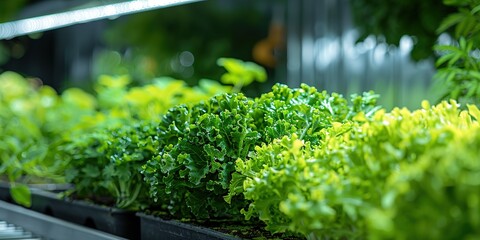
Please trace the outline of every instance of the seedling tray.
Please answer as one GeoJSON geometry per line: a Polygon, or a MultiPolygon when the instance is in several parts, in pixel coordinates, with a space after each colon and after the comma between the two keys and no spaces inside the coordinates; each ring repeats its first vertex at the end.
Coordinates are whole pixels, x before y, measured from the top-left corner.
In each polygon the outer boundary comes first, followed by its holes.
{"type": "Polygon", "coordinates": [[[0,201],[0,219],[6,221],[10,224],[14,224],[16,228],[20,228],[23,231],[27,231],[39,236],[43,239],[61,240],[65,239],[74,240],[82,240],[86,239],[93,240],[108,240],[125,239],[120,237],[82,226],[65,221],[27,209],[4,201],[0,201]]]}
{"type": "Polygon", "coordinates": [[[184,223],[174,220],[165,220],[159,217],[149,215],[142,213],[137,213],[137,215],[140,219],[141,239],[144,240],[241,240],[239,238],[216,231],[206,228],[189,224],[184,223]]]}
{"type": "MultiPolygon", "coordinates": [[[[97,205],[83,201],[60,198],[58,193],[49,192],[31,187],[32,199],[32,205],[30,209],[57,218],[74,223],[102,231],[119,236],[131,239],[137,239],[140,234],[140,221],[133,211],[129,211],[125,210],[97,205]]],[[[4,185],[0,187],[0,199],[11,203],[13,202],[9,192],[9,188],[4,185]]]]}

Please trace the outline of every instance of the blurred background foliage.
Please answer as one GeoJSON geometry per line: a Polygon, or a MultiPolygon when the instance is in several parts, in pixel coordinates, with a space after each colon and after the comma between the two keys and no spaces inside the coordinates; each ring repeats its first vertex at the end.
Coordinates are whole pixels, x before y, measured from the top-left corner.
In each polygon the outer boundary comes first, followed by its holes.
{"type": "Polygon", "coordinates": [[[435,76],[436,84],[442,86],[443,99],[455,99],[461,103],[480,104],[480,0],[445,0],[444,3],[457,8],[457,11],[451,14],[444,19],[437,30],[438,34],[447,31],[451,31],[455,41],[447,43],[440,43],[435,46],[435,50],[440,56],[436,62],[438,71],[435,76]]]}
{"type": "MultiPolygon", "coordinates": [[[[246,61],[254,61],[252,53],[254,47],[258,42],[267,37],[272,13],[272,3],[284,1],[272,0],[260,1],[248,0],[240,1],[225,0],[221,1],[205,1],[124,16],[113,20],[104,20],[47,32],[42,35],[34,36],[40,39],[32,42],[32,36],[23,36],[1,41],[0,50],[0,70],[12,70],[27,75],[39,77],[47,83],[60,90],[70,87],[79,87],[92,91],[92,84],[100,75],[130,75],[133,85],[141,85],[151,82],[155,77],[166,76],[183,80],[190,85],[195,85],[203,78],[218,80],[227,71],[216,63],[218,59],[224,57],[240,59],[246,61]],[[76,68],[81,69],[82,61],[78,61],[74,58],[88,58],[88,67],[83,68],[81,73],[70,74],[76,68]],[[40,66],[45,70],[32,71],[31,69],[40,66]],[[35,62],[29,58],[44,59],[40,62],[35,62]],[[62,78],[50,82],[49,78],[62,78]],[[74,67],[67,66],[69,60],[74,67]],[[31,57],[31,52],[35,52],[35,57],[31,57]],[[36,45],[44,40],[40,47],[36,45]],[[53,72],[53,74],[43,74],[47,72],[53,72]],[[72,29],[78,33],[71,33],[72,29]],[[83,32],[82,36],[77,32],[83,32]]],[[[48,0],[22,0],[10,5],[5,1],[0,2],[0,11],[6,11],[4,21],[12,20],[19,16],[19,10],[48,2],[48,0]]],[[[242,90],[254,95],[273,84],[261,84],[256,82],[242,90]]],[[[269,68],[269,75],[274,73],[269,68]]]]}
{"type": "MultiPolygon", "coordinates": [[[[21,9],[27,2],[28,4],[28,0],[18,0],[16,1],[4,1],[0,2],[0,23],[10,21],[21,9]]],[[[0,65],[1,65],[5,63],[9,60],[10,56],[10,47],[7,46],[1,42],[0,43],[0,65]]]]}
{"type": "Polygon", "coordinates": [[[379,39],[389,44],[399,45],[402,36],[407,35],[414,37],[415,43],[411,53],[412,59],[417,60],[434,57],[433,50],[433,46],[438,39],[437,29],[444,18],[455,11],[455,7],[446,5],[440,0],[424,0],[420,1],[414,0],[351,0],[352,12],[354,23],[360,33],[358,41],[362,41],[369,36],[374,35],[379,39]]]}
{"type": "MultiPolygon", "coordinates": [[[[111,48],[120,50],[122,59],[141,69],[132,69],[134,77],[141,79],[147,79],[153,76],[166,75],[185,80],[190,83],[200,78],[218,79],[222,73],[222,69],[215,66],[216,59],[225,55],[231,57],[249,61],[253,60],[251,54],[253,46],[261,38],[268,26],[268,17],[259,11],[251,10],[258,8],[253,7],[254,1],[243,1],[235,6],[221,6],[217,1],[210,1],[199,4],[192,8],[177,7],[148,12],[141,14],[132,15],[114,22],[111,27],[106,33],[106,42],[111,48]]],[[[106,73],[115,73],[122,68],[115,68],[106,73]]]]}
{"type": "MultiPolygon", "coordinates": [[[[252,96],[268,90],[274,82],[280,82],[287,77],[291,62],[287,63],[287,58],[295,49],[287,49],[290,35],[288,13],[297,10],[290,8],[298,3],[294,0],[210,0],[191,4],[124,16],[113,20],[102,20],[42,33],[0,41],[0,71],[11,70],[27,76],[38,77],[45,83],[60,91],[68,87],[81,87],[93,92],[93,84],[100,75],[130,75],[132,86],[146,84],[160,76],[167,76],[185,81],[190,85],[195,85],[202,79],[219,80],[226,70],[216,64],[219,58],[226,57],[259,63],[267,69],[268,82],[255,82],[241,90],[252,96]],[[254,51],[262,47],[275,58],[274,64],[257,58],[254,51]],[[275,46],[267,40],[273,35],[279,36],[275,46]],[[278,15],[285,20],[278,24],[278,15]],[[275,10],[280,6],[280,14],[275,10]]],[[[479,0],[388,0],[347,0],[349,4],[341,6],[350,9],[353,26],[357,34],[357,44],[374,36],[376,46],[372,47],[372,56],[381,44],[388,47],[385,55],[389,54],[392,45],[399,46],[401,39],[407,35],[413,38],[413,48],[409,56],[416,61],[437,59],[449,51],[433,49],[442,34],[457,38],[464,33],[473,44],[470,50],[463,49],[460,53],[475,52],[479,40],[463,30],[470,28],[478,32],[478,10],[470,11],[479,0]]],[[[9,21],[23,16],[37,5],[58,2],[71,5],[75,2],[92,3],[87,1],[47,0],[19,0],[15,1],[0,1],[0,22],[9,21]]],[[[440,87],[445,97],[464,96],[473,85],[469,82],[457,79],[440,87]],[[450,94],[449,89],[456,82],[461,82],[462,89],[450,94]]],[[[462,67],[464,57],[459,59],[437,63],[437,68],[462,67]]],[[[385,76],[365,71],[365,82],[377,82],[387,85],[392,83],[376,80],[385,76]]],[[[286,79],[287,83],[293,86],[295,82],[309,82],[309,78],[301,75],[299,79],[286,79]]],[[[323,4],[332,5],[332,0],[314,2],[312,9],[323,4]]],[[[315,44],[324,38],[328,40],[329,35],[316,35],[315,44]]],[[[346,84],[354,85],[354,79],[345,79],[346,84]]],[[[436,75],[444,79],[452,79],[451,75],[436,75]]],[[[354,64],[345,59],[345,69],[354,64]]],[[[330,77],[335,79],[344,76],[339,73],[330,77]]],[[[335,40],[343,41],[344,33],[340,32],[340,38],[335,40]]],[[[388,90],[381,95],[393,95],[388,90]]],[[[306,56],[304,49],[296,49],[306,56]]],[[[318,32],[318,25],[311,32],[318,32]]],[[[311,66],[318,68],[318,61],[311,66]]],[[[339,49],[348,55],[347,49],[339,49]]],[[[330,89],[323,85],[315,87],[330,89]]],[[[479,60],[474,55],[472,61],[479,60]]],[[[313,54],[318,54],[314,47],[313,54]]],[[[384,68],[391,67],[386,63],[384,68]]]]}
{"type": "Polygon", "coordinates": [[[0,15],[0,22],[5,22],[9,21],[14,17],[17,12],[21,10],[21,9],[25,4],[29,2],[29,0],[17,0],[13,1],[3,1],[1,2],[0,15]]]}

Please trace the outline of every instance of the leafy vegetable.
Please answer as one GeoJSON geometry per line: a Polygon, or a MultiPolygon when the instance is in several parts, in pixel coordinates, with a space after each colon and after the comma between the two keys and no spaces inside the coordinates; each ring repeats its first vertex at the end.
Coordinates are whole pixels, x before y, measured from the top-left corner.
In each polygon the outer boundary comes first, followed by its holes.
{"type": "Polygon", "coordinates": [[[149,161],[145,167],[146,181],[150,184],[152,197],[161,203],[165,203],[172,214],[181,214],[181,216],[188,216],[192,215],[198,218],[203,218],[238,215],[242,202],[229,205],[223,200],[223,196],[227,191],[234,167],[234,161],[238,158],[245,158],[261,136],[255,129],[254,119],[249,116],[253,106],[253,101],[240,94],[225,95],[223,94],[212,98],[207,102],[188,107],[184,105],[173,108],[166,114],[160,123],[158,135],[155,139],[159,141],[159,154],[149,161]]]}
{"type": "Polygon", "coordinates": [[[31,200],[31,194],[30,190],[27,185],[21,184],[13,184],[11,187],[11,195],[14,201],[24,206],[29,207],[30,207],[32,203],[31,200]]]}
{"type": "Polygon", "coordinates": [[[228,91],[229,88],[206,80],[201,81],[202,85],[193,88],[186,86],[183,81],[164,78],[158,79],[151,84],[129,88],[128,86],[129,80],[127,76],[118,77],[102,76],[97,87],[100,112],[91,120],[100,120],[89,128],[74,134],[70,134],[60,152],[70,164],[66,172],[67,181],[75,184],[75,193],[77,197],[93,200],[100,203],[114,205],[119,208],[138,209],[145,205],[146,193],[142,175],[140,174],[141,166],[157,152],[158,148],[153,146],[153,141],[151,137],[156,135],[156,130],[151,122],[156,122],[169,108],[184,103],[195,103],[221,92],[228,91]]]}
{"type": "MultiPolygon", "coordinates": [[[[201,219],[217,218],[262,220],[270,232],[301,236],[311,239],[331,238],[340,239],[368,238],[373,239],[400,238],[405,239],[480,238],[480,166],[478,160],[480,140],[480,111],[476,105],[466,105],[466,111],[454,100],[432,106],[427,102],[422,102],[422,109],[413,111],[396,108],[388,112],[376,105],[377,96],[371,92],[352,96],[350,101],[335,93],[320,92],[306,85],[293,89],[277,83],[271,91],[253,100],[240,93],[226,93],[232,89],[204,79],[199,86],[189,87],[177,80],[161,79],[144,86],[128,87],[128,77],[105,77],[100,80],[96,97],[77,89],[70,89],[59,95],[49,87],[36,85],[17,74],[9,72],[0,75],[5,84],[0,84],[0,175],[13,183],[12,195],[16,201],[27,206],[31,204],[28,186],[16,182],[46,179],[50,181],[75,183],[75,196],[126,209],[166,210],[176,217],[201,219]]],[[[445,62],[454,60],[443,58],[445,62]]]]}
{"type": "Polygon", "coordinates": [[[319,92],[314,88],[304,85],[297,90],[278,84],[269,92],[256,99],[249,99],[240,94],[226,94],[213,97],[209,101],[191,106],[180,106],[170,109],[159,124],[159,131],[155,139],[159,148],[159,154],[144,166],[145,179],[150,186],[151,197],[174,214],[199,218],[219,217],[230,214],[232,218],[240,213],[240,208],[247,206],[242,195],[241,182],[244,177],[235,173],[235,160],[240,159],[250,158],[256,145],[287,135],[298,133],[304,138],[319,141],[320,137],[316,132],[330,126],[335,121],[341,122],[353,117],[357,111],[365,111],[369,116],[379,108],[375,106],[376,95],[367,92],[364,97],[354,96],[353,106],[349,106],[347,101],[338,94],[329,95],[325,92],[319,92]]]}
{"type": "Polygon", "coordinates": [[[257,112],[256,118],[263,118],[263,124],[262,128],[265,128],[265,141],[270,142],[274,139],[295,133],[302,139],[308,140],[317,145],[322,138],[319,134],[321,129],[332,126],[333,122],[343,122],[350,119],[358,113],[362,112],[367,116],[371,115],[381,107],[376,105],[377,96],[372,92],[364,93],[363,96],[352,95],[351,104],[342,96],[336,93],[329,94],[325,91],[320,92],[315,88],[302,84],[300,88],[292,89],[287,86],[277,84],[272,89],[272,91],[264,94],[256,100],[255,108],[257,112]]]}
{"type": "Polygon", "coordinates": [[[356,117],[357,122],[335,123],[332,127],[321,130],[321,144],[314,145],[293,135],[256,148],[252,158],[235,162],[237,171],[246,177],[243,183],[245,199],[252,201],[248,209],[243,211],[247,218],[258,215],[267,225],[268,229],[274,232],[294,231],[312,239],[327,238],[370,238],[374,239],[397,238],[447,238],[478,237],[479,204],[475,200],[479,187],[478,183],[477,148],[472,148],[478,139],[478,109],[470,104],[468,112],[462,110],[453,102],[445,102],[432,107],[424,101],[422,109],[412,112],[405,109],[395,109],[388,113],[379,110],[370,118],[356,117]],[[461,154],[455,152],[460,148],[461,154]]]}
{"type": "Polygon", "coordinates": [[[69,155],[73,156],[69,167],[66,172],[67,181],[75,184],[75,192],[78,197],[92,199],[99,203],[112,204],[118,208],[135,209],[139,209],[144,201],[146,197],[145,185],[140,174],[140,169],[144,162],[153,155],[153,148],[147,146],[139,147],[139,144],[145,143],[146,134],[155,130],[147,123],[138,123],[134,125],[127,125],[105,128],[100,128],[91,133],[80,136],[67,146],[65,150],[69,155]]]}
{"type": "Polygon", "coordinates": [[[29,205],[30,196],[27,187],[22,184],[39,183],[53,183],[64,182],[63,172],[66,162],[56,156],[57,148],[69,130],[73,130],[81,120],[83,116],[91,114],[94,108],[93,103],[88,102],[88,95],[73,89],[60,96],[50,87],[40,85],[34,80],[24,78],[20,75],[13,72],[5,72],[0,75],[0,160],[1,164],[0,171],[3,180],[7,180],[13,184],[11,190],[15,200],[22,204],[29,205]],[[83,99],[73,98],[79,95],[83,99]]]}
{"type": "Polygon", "coordinates": [[[253,62],[245,62],[237,59],[229,58],[221,58],[217,60],[217,64],[224,67],[228,71],[221,76],[221,82],[225,84],[233,84],[233,92],[240,92],[241,88],[250,85],[253,81],[265,82],[267,79],[267,74],[264,68],[257,64],[253,62]]]}
{"type": "Polygon", "coordinates": [[[476,106],[470,105],[468,111],[461,111],[453,100],[451,103],[444,102],[432,107],[424,104],[424,109],[415,112],[411,115],[415,120],[411,123],[418,123],[425,128],[410,126],[409,134],[403,134],[411,137],[410,146],[406,144],[406,138],[398,143],[397,148],[404,146],[406,160],[386,170],[390,173],[386,179],[380,205],[375,206],[367,218],[372,236],[383,238],[390,236],[405,238],[418,237],[425,238],[459,238],[463,239],[478,238],[480,234],[478,230],[480,214],[478,210],[480,205],[476,200],[480,188],[479,181],[478,148],[474,147],[478,142],[480,134],[478,120],[478,110],[476,106]],[[382,224],[379,219],[375,219],[375,214],[386,219],[382,224]],[[390,227],[384,228],[385,224],[390,227]],[[438,229],[433,231],[428,229],[438,229]]]}

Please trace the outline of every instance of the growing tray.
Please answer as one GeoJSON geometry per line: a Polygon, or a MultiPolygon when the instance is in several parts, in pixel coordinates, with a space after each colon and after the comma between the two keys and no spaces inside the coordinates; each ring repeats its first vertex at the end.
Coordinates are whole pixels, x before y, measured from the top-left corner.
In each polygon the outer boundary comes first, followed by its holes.
{"type": "MultiPolygon", "coordinates": [[[[14,224],[15,231],[27,232],[36,236],[40,236],[43,239],[61,240],[59,239],[80,240],[88,239],[91,240],[106,240],[125,239],[120,237],[82,226],[65,221],[24,208],[4,201],[0,201],[0,220],[9,222],[7,224],[14,224]]],[[[18,237],[28,237],[24,233],[20,236],[16,235],[18,237]]],[[[14,239],[12,234],[9,239],[14,239]]]]}
{"type": "MultiPolygon", "coordinates": [[[[59,198],[59,194],[34,188],[30,188],[32,195],[32,201],[31,210],[45,214],[57,218],[74,223],[102,231],[119,236],[131,239],[137,239],[140,234],[140,221],[135,212],[114,208],[97,205],[83,201],[59,198]]],[[[4,185],[0,185],[0,199],[11,203],[13,202],[9,192],[9,187],[4,185]]]]}
{"type": "Polygon", "coordinates": [[[206,228],[184,223],[174,220],[165,220],[161,218],[154,216],[149,215],[142,213],[137,213],[137,215],[140,219],[141,239],[144,240],[214,240],[241,240],[239,238],[216,231],[206,228]]]}

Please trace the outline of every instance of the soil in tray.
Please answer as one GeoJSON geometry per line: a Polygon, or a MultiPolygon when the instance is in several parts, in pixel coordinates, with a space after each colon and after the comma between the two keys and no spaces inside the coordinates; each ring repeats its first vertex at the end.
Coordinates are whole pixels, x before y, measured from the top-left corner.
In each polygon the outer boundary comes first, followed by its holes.
{"type": "Polygon", "coordinates": [[[244,239],[277,239],[294,240],[303,239],[302,237],[284,234],[272,234],[264,229],[265,225],[260,222],[247,224],[243,222],[240,222],[218,221],[213,220],[208,222],[200,223],[194,223],[199,225],[216,231],[221,232],[244,239]]]}
{"type": "Polygon", "coordinates": [[[305,239],[304,237],[296,235],[290,234],[273,234],[266,230],[265,229],[265,224],[258,220],[249,220],[249,222],[243,221],[233,221],[222,219],[213,219],[198,221],[200,220],[187,219],[183,219],[179,220],[174,218],[170,215],[163,212],[159,212],[158,211],[146,213],[161,218],[164,220],[176,220],[183,223],[206,228],[216,231],[224,233],[242,239],[273,239],[292,240],[296,240],[305,239]]]}

